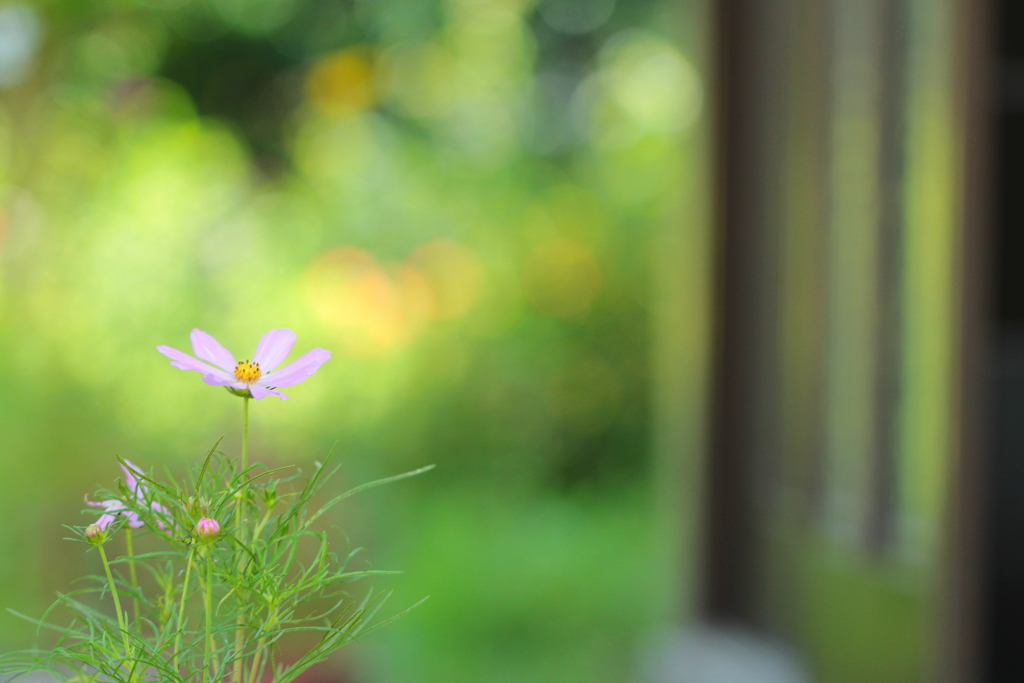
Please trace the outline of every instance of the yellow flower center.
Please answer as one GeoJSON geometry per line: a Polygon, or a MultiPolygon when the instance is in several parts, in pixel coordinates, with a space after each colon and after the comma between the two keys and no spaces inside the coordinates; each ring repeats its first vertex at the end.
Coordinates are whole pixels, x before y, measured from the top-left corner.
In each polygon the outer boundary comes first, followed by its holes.
{"type": "Polygon", "coordinates": [[[261,375],[261,372],[258,363],[252,363],[246,360],[238,362],[234,370],[234,374],[238,381],[247,384],[251,384],[257,381],[261,375]]]}

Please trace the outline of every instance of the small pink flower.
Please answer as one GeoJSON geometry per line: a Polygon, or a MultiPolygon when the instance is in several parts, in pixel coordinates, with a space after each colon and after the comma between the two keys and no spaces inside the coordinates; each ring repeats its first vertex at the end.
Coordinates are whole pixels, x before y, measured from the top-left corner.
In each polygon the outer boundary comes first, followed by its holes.
{"type": "MultiPolygon", "coordinates": [[[[135,511],[128,509],[124,502],[117,498],[96,502],[89,501],[86,495],[85,500],[87,505],[94,507],[101,507],[106,510],[94,523],[98,530],[105,531],[116,519],[119,514],[127,518],[127,524],[132,528],[139,528],[144,526],[144,522],[135,511]]],[[[143,471],[129,461],[125,460],[121,467],[125,476],[125,484],[136,501],[145,506],[147,490],[138,480],[135,474],[143,471]]],[[[166,509],[154,500],[149,507],[156,512],[167,515],[166,509]]],[[[158,528],[170,533],[165,524],[158,519],[157,524],[158,528]]]]}
{"type": "Polygon", "coordinates": [[[220,528],[219,524],[215,519],[204,517],[197,522],[195,529],[196,536],[201,540],[205,542],[212,542],[220,533],[220,528]]]}
{"type": "Polygon", "coordinates": [[[119,499],[113,499],[97,502],[89,501],[86,495],[85,501],[87,505],[94,507],[103,507],[105,511],[91,526],[96,526],[99,530],[104,531],[114,522],[118,514],[125,516],[128,520],[128,525],[132,528],[141,528],[144,524],[137,514],[133,511],[127,509],[124,503],[119,499]]]}
{"type": "MultiPolygon", "coordinates": [[[[125,485],[133,495],[136,501],[144,506],[146,505],[147,491],[146,487],[137,479],[136,473],[141,474],[143,471],[126,458],[121,466],[125,476],[125,485]]],[[[169,515],[166,509],[159,503],[154,500],[149,505],[151,510],[165,516],[169,515]]],[[[161,530],[170,533],[165,523],[157,518],[157,527],[161,530]]]]}
{"type": "Polygon", "coordinates": [[[292,386],[303,381],[316,372],[322,364],[331,358],[331,352],[320,348],[313,349],[282,368],[275,370],[288,354],[295,342],[297,336],[289,329],[274,329],[262,335],[251,361],[237,359],[209,334],[195,328],[190,335],[194,353],[200,360],[173,348],[161,345],[156,348],[162,354],[171,359],[171,365],[179,369],[203,373],[203,381],[210,385],[227,387],[242,392],[247,391],[257,400],[270,395],[276,395],[283,399],[288,398],[277,388],[292,386]]]}

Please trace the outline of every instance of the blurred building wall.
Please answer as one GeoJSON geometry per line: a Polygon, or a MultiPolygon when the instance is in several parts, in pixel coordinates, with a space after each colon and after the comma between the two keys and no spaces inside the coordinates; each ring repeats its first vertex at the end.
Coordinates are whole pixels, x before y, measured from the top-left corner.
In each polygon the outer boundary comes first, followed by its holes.
{"type": "Polygon", "coordinates": [[[834,0],[830,2],[730,0],[715,4],[716,137],[715,283],[706,480],[697,540],[697,613],[724,633],[741,633],[792,651],[810,679],[830,683],[979,680],[980,523],[977,517],[981,340],[984,336],[979,254],[984,235],[985,83],[989,76],[985,5],[951,0],[834,0]]]}

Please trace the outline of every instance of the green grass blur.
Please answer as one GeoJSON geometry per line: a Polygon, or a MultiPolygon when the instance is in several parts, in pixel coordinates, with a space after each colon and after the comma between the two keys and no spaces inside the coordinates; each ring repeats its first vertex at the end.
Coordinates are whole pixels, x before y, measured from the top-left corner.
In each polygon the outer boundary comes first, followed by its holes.
{"type": "MultiPolygon", "coordinates": [[[[4,382],[0,406],[0,604],[35,615],[95,561],[64,540],[63,524],[82,524],[81,496],[118,476],[114,454],[177,473],[223,435],[228,453],[240,446],[240,400],[171,367],[153,348],[162,343],[188,351],[188,331],[199,326],[244,358],[267,328],[290,327],[299,335],[296,354],[318,345],[334,351],[334,359],[285,401],[261,400],[252,409],[253,458],[276,464],[312,464],[336,443],[346,485],[436,462],[434,473],[353,499],[331,520],[368,549],[373,566],[407,572],[379,587],[394,587],[393,612],[429,593],[428,604],[354,648],[337,667],[344,680],[414,683],[629,681],[659,608],[659,557],[651,457],[651,315],[655,235],[670,217],[686,160],[679,143],[701,110],[701,83],[681,38],[685,10],[662,0],[343,0],[42,0],[0,3],[0,20],[21,27],[23,56],[0,51],[0,340],[4,382]]],[[[28,646],[33,631],[12,617],[0,615],[0,648],[28,646]]]]}

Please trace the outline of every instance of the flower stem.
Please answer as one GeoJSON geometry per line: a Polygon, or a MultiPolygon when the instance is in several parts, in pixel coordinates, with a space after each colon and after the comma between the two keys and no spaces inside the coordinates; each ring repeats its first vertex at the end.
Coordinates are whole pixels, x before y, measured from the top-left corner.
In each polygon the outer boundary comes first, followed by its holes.
{"type": "Polygon", "coordinates": [[[121,608],[118,593],[103,545],[97,545],[109,583],[117,615],[119,627],[121,631],[123,644],[125,652],[125,658],[127,659],[131,657],[129,642],[123,614],[121,608]]]}
{"type": "Polygon", "coordinates": [[[213,566],[212,548],[206,547],[207,563],[207,578],[205,588],[206,633],[206,641],[204,661],[204,680],[210,680],[210,661],[213,648],[212,621],[213,566]]]}
{"type": "Polygon", "coordinates": [[[244,473],[247,468],[248,456],[248,429],[249,421],[248,417],[249,413],[248,411],[249,397],[243,397],[243,427],[242,450],[241,470],[244,473]]]}
{"type": "Polygon", "coordinates": [[[174,653],[174,670],[178,673],[179,661],[179,655],[181,640],[181,631],[183,622],[185,603],[187,597],[191,570],[193,562],[193,558],[195,550],[191,548],[188,555],[186,570],[180,603],[175,633],[176,633],[174,653]]]}
{"type": "Polygon", "coordinates": [[[138,588],[137,577],[134,559],[133,546],[132,531],[130,527],[126,527],[125,532],[126,546],[126,550],[128,557],[129,570],[131,585],[133,593],[133,613],[136,620],[140,619],[140,607],[138,595],[138,588]]]}
{"type": "Polygon", "coordinates": [[[255,655],[254,655],[248,678],[249,683],[257,683],[257,678],[260,667],[263,650],[266,644],[267,638],[266,631],[274,626],[277,616],[277,610],[273,609],[270,614],[265,627],[265,634],[259,639],[255,655]]]}
{"type": "Polygon", "coordinates": [[[255,529],[253,537],[253,541],[256,541],[260,536],[266,524],[269,520],[272,510],[267,508],[263,517],[255,529]]]}
{"type": "MultiPolygon", "coordinates": [[[[235,641],[236,657],[233,663],[233,679],[235,683],[242,683],[243,677],[243,662],[241,656],[241,652],[244,642],[245,633],[244,610],[245,605],[240,594],[239,597],[242,608],[239,612],[236,622],[235,641]]],[[[248,409],[249,397],[243,397],[243,428],[242,451],[242,468],[244,478],[247,467],[248,457],[248,409]]],[[[235,527],[237,539],[244,541],[243,515],[245,502],[247,498],[247,487],[243,487],[239,492],[239,498],[236,507],[236,519],[235,527]]],[[[245,560],[240,555],[238,565],[239,572],[245,571],[245,560]]]]}

